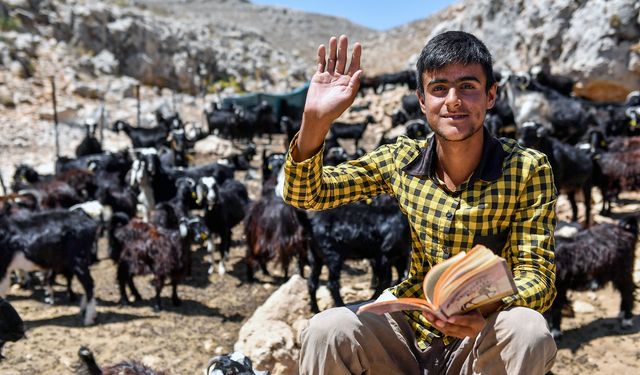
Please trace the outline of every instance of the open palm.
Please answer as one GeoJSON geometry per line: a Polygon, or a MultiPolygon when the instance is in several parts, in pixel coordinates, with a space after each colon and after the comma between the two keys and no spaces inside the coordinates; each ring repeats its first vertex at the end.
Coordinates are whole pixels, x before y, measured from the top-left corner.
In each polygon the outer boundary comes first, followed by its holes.
{"type": "Polygon", "coordinates": [[[335,37],[331,37],[328,60],[325,60],[325,46],[321,45],[318,49],[318,68],[311,80],[307,95],[305,106],[305,115],[310,116],[323,123],[328,125],[340,116],[353,102],[359,87],[361,73],[360,66],[361,45],[356,43],[354,47],[349,68],[345,71],[347,59],[347,50],[348,44],[347,37],[343,35],[338,42],[335,37]]]}

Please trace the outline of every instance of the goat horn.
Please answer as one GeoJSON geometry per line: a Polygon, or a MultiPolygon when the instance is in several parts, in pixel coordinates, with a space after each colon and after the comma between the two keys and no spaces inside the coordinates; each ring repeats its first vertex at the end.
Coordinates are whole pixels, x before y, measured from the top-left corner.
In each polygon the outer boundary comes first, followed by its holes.
{"type": "Polygon", "coordinates": [[[17,193],[20,195],[32,195],[36,200],[37,207],[38,211],[41,208],[42,204],[42,194],[38,191],[34,189],[23,189],[25,190],[21,190],[17,193]]]}

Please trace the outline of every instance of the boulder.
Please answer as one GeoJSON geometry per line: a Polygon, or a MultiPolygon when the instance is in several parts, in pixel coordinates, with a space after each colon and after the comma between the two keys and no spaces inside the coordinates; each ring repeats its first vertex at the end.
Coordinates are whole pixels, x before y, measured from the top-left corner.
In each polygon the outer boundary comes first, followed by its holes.
{"type": "Polygon", "coordinates": [[[297,374],[297,360],[299,352],[299,344],[292,325],[302,317],[308,315],[309,305],[308,298],[303,298],[307,293],[307,285],[305,280],[298,275],[294,275],[290,279],[268,298],[266,302],[256,310],[252,317],[244,324],[240,331],[238,340],[234,346],[234,350],[242,352],[252,359],[255,368],[261,370],[268,369],[272,375],[292,375],[297,374]]]}

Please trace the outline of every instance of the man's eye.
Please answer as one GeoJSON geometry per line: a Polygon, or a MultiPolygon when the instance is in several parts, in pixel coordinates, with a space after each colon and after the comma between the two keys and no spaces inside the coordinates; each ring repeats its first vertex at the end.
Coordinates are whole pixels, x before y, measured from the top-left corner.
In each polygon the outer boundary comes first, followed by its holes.
{"type": "Polygon", "coordinates": [[[431,90],[435,92],[439,91],[443,91],[444,89],[444,87],[438,86],[435,87],[431,90]]]}
{"type": "Polygon", "coordinates": [[[466,84],[462,84],[461,88],[464,89],[474,89],[475,87],[474,85],[469,83],[464,83],[466,84]]]}

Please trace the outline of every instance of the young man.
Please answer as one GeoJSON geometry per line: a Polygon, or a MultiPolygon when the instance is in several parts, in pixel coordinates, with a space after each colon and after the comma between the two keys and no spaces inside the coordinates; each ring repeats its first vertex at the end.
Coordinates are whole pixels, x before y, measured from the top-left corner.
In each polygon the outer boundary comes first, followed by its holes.
{"type": "Polygon", "coordinates": [[[308,210],[321,210],[384,193],[395,196],[411,224],[412,246],[411,266],[408,278],[385,293],[388,297],[422,297],[422,280],[430,267],[480,242],[506,259],[513,273],[519,293],[490,306],[442,321],[429,314],[406,311],[379,316],[371,314],[356,315],[354,306],[329,309],[313,317],[301,335],[300,374],[542,374],[551,368],[556,354],[556,346],[540,313],[549,308],[555,296],[554,238],[556,193],[549,163],[543,154],[520,146],[514,141],[494,138],[483,127],[485,112],[495,104],[497,87],[492,74],[492,58],[484,44],[473,35],[463,32],[446,32],[431,39],[424,48],[417,63],[418,87],[416,93],[434,136],[422,142],[402,137],[393,145],[384,145],[359,159],[334,167],[322,167],[322,146],[329,127],[352,103],[359,87],[361,46],[356,43],[347,69],[347,37],[330,38],[328,61],[324,45],[318,48],[318,67],[308,91],[301,130],[292,142],[285,168],[284,199],[291,204],[308,210]]]}

